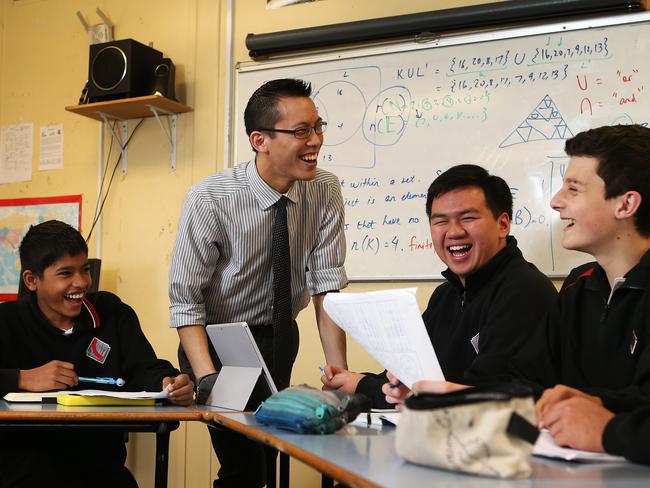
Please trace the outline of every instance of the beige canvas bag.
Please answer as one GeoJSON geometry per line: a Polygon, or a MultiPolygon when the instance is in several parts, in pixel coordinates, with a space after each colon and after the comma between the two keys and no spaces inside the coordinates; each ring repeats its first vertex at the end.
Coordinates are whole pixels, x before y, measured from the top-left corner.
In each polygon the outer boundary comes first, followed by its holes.
{"type": "Polygon", "coordinates": [[[480,475],[503,478],[523,478],[531,475],[530,457],[538,432],[535,426],[534,405],[531,390],[520,385],[500,384],[488,386],[475,387],[444,394],[423,394],[411,396],[407,400],[397,428],[396,439],[396,449],[399,456],[414,463],[480,475]]]}

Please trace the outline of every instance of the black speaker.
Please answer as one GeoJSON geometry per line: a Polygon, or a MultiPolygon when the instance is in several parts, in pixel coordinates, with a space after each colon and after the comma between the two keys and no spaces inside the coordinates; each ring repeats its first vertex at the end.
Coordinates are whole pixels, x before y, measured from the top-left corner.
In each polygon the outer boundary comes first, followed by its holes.
{"type": "Polygon", "coordinates": [[[158,93],[167,98],[174,100],[176,100],[175,95],[175,67],[170,58],[163,58],[161,63],[156,66],[154,70],[154,80],[152,90],[152,94],[158,93]]]}
{"type": "Polygon", "coordinates": [[[88,97],[90,102],[141,96],[151,94],[154,77],[154,69],[162,62],[162,52],[131,39],[123,39],[103,43],[90,45],[88,85],[88,97]]]}

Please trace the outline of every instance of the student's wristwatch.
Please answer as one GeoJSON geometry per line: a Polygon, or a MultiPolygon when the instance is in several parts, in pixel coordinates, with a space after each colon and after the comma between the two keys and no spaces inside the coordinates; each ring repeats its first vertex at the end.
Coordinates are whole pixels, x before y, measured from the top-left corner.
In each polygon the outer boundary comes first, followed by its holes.
{"type": "Polygon", "coordinates": [[[219,373],[218,372],[203,376],[197,379],[196,384],[196,404],[205,404],[211,392],[215,382],[219,373]]]}

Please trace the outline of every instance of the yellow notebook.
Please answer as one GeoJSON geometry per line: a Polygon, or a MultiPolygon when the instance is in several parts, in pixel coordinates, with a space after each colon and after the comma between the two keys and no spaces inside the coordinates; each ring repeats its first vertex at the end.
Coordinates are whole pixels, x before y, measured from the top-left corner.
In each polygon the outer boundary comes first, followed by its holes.
{"type": "Polygon", "coordinates": [[[150,406],[156,403],[155,399],[136,399],[120,398],[108,396],[87,396],[66,394],[56,396],[58,404],[70,406],[150,406]]]}

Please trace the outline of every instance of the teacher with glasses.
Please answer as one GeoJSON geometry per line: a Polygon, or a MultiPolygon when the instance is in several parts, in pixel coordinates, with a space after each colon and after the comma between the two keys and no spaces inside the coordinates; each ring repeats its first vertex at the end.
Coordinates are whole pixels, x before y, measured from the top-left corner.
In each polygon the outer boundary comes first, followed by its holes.
{"type": "MultiPolygon", "coordinates": [[[[324,313],[323,302],[326,293],[344,288],[348,282],[345,270],[344,206],[339,181],[335,175],[318,168],[318,157],[327,124],[321,119],[311,98],[311,84],[295,79],[279,79],[265,83],[252,94],[244,113],[246,132],[255,155],[254,160],[211,175],[190,188],[184,201],[171,265],[169,286],[171,327],[176,328],[180,337],[179,359],[182,370],[194,378],[198,388],[197,402],[204,402],[216,378],[220,365],[205,332],[205,326],[212,323],[247,322],[279,390],[289,386],[292,366],[298,352],[299,336],[296,315],[313,300],[321,343],[327,363],[347,368],[345,333],[324,313]]],[[[267,465],[275,462],[275,453],[233,432],[218,427],[209,429],[213,446],[221,466],[214,487],[265,486],[267,465]]],[[[247,408],[254,409],[262,399],[254,393],[247,408]]]]}

